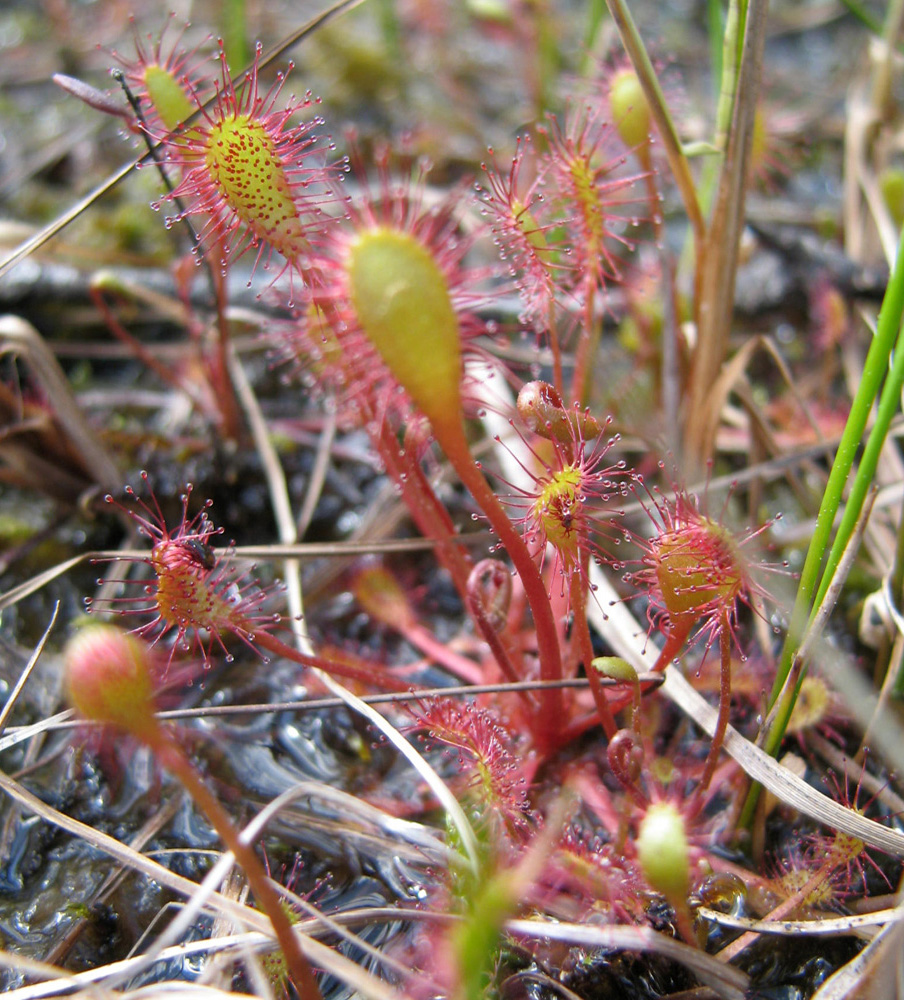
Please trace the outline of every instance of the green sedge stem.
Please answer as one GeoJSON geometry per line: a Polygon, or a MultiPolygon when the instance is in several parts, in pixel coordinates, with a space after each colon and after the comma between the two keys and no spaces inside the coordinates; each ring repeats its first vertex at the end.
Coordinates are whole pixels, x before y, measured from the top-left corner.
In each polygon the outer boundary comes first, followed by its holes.
{"type": "Polygon", "coordinates": [[[725,32],[725,15],[719,0],[707,0],[707,24],[709,39],[710,55],[712,78],[716,81],[721,80],[722,72],[722,42],[725,32]]]}
{"type": "MultiPolygon", "coordinates": [[[[899,409],[902,388],[904,384],[904,331],[898,339],[891,372],[883,388],[875,422],[871,430],[833,543],[813,603],[813,607],[819,607],[833,578],[845,548],[852,535],[874,476],[880,452],[885,442],[891,421],[899,409]]],[[[796,685],[785,692],[784,703],[776,715],[773,727],[764,745],[767,752],[774,754],[786,728],[806,671],[804,663],[796,685]]]]}
{"type": "MultiPolygon", "coordinates": [[[[866,358],[862,375],[828,479],[800,579],[797,595],[770,699],[770,707],[775,703],[784,686],[801,639],[818,603],[814,596],[825,592],[835,571],[840,554],[847,543],[872,479],[879,450],[899,401],[904,372],[904,346],[900,332],[904,303],[904,235],[902,231],[894,267],[879,314],[876,332],[866,358]],[[893,367],[881,396],[879,414],[852,487],[847,509],[825,567],[821,573],[837,511],[872,408],[889,367],[889,359],[897,342],[898,346],[893,367]]],[[[774,756],[782,739],[793,708],[802,675],[798,682],[786,697],[786,702],[776,714],[763,742],[765,751],[774,756]]],[[[740,818],[742,827],[751,824],[760,786],[753,785],[740,818]]]]}
{"type": "Polygon", "coordinates": [[[249,53],[246,38],[247,16],[245,0],[225,0],[224,9],[224,37],[227,62],[231,67],[245,67],[249,61],[249,53]]]}
{"type": "MultiPolygon", "coordinates": [[[[825,489],[807,556],[802,570],[790,628],[785,642],[777,675],[770,699],[770,705],[774,702],[786,679],[793,656],[813,606],[821,568],[843,492],[873,405],[888,367],[889,357],[898,338],[904,306],[904,234],[903,232],[895,265],[880,311],[876,333],[865,360],[863,372],[825,489]]],[[[840,542],[842,550],[846,539],[840,542]]]]}
{"type": "Polygon", "coordinates": [[[716,131],[713,144],[724,154],[736,96],[741,49],[740,41],[743,37],[743,21],[738,0],[730,0],[726,17],[721,56],[720,89],[716,115],[716,131]]]}
{"type": "Polygon", "coordinates": [[[883,387],[875,420],[868,437],[859,466],[850,490],[843,514],[814,603],[817,607],[822,601],[834,575],[846,546],[853,532],[873,480],[881,450],[885,443],[890,425],[900,407],[901,393],[904,386],[904,330],[901,331],[896,344],[891,372],[883,387]]]}
{"type": "MultiPolygon", "coordinates": [[[[878,19],[873,17],[871,13],[861,4],[853,0],[840,0],[841,4],[858,20],[870,31],[874,34],[881,37],[883,33],[883,25],[878,19]]],[[[902,47],[899,45],[899,52],[902,47]]]]}
{"type": "Polygon", "coordinates": [[[590,0],[587,5],[586,24],[584,36],[584,48],[586,53],[582,65],[582,73],[586,74],[593,61],[593,52],[598,40],[606,9],[605,0],[590,0]]]}

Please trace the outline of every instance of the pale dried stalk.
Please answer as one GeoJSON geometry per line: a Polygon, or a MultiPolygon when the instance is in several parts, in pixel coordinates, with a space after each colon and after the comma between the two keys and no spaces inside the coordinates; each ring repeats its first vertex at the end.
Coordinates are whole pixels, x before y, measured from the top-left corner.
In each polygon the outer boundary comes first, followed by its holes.
{"type": "Polygon", "coordinates": [[[684,436],[685,458],[700,468],[711,453],[713,443],[710,431],[710,394],[726,355],[733,311],[735,282],[741,233],[743,229],[755,115],[760,83],[768,0],[750,0],[747,8],[746,25],[729,137],[706,243],[702,272],[698,281],[697,336],[687,393],[684,436]]]}
{"type": "Polygon", "coordinates": [[[0,317],[0,353],[13,353],[24,358],[54,410],[55,415],[71,441],[79,451],[87,474],[100,486],[107,489],[117,489],[121,484],[121,474],[115,462],[86,420],[72,393],[68,382],[55,357],[40,334],[31,324],[13,314],[0,317]]]}

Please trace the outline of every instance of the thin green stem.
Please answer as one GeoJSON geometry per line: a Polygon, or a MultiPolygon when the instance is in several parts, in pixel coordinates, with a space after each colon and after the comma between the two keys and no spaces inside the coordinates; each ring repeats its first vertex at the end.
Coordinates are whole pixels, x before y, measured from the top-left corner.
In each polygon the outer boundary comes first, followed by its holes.
{"type": "Polygon", "coordinates": [[[247,16],[245,0],[224,0],[223,11],[224,38],[225,48],[228,64],[232,67],[243,67],[248,63],[249,59],[248,47],[246,38],[247,16]]]}
{"type": "Polygon", "coordinates": [[[605,0],[589,0],[586,9],[586,24],[584,38],[584,48],[586,53],[581,66],[582,73],[586,74],[589,68],[594,66],[593,51],[597,43],[606,10],[605,0]]]}
{"type": "Polygon", "coordinates": [[[869,434],[858,469],[852,484],[839,527],[829,554],[814,604],[818,606],[824,597],[837,569],[846,546],[853,533],[867,496],[872,486],[881,451],[886,441],[891,422],[899,411],[902,391],[904,387],[904,330],[901,331],[895,348],[893,364],[881,394],[875,420],[869,434]]]}
{"type": "MultiPolygon", "coordinates": [[[[827,482],[799,582],[798,590],[769,703],[773,707],[783,690],[803,636],[835,574],[841,555],[849,541],[872,480],[879,452],[887,434],[889,422],[899,406],[901,389],[904,384],[904,334],[900,331],[904,310],[904,234],[902,230],[894,267],[879,314],[876,332],[867,354],[862,374],[827,482]],[[869,416],[889,367],[889,362],[896,345],[894,365],[882,390],[877,417],[852,486],[846,510],[830,550],[830,538],[840,504],[869,416]]],[[[790,719],[804,673],[802,668],[797,684],[784,696],[760,742],[767,753],[775,756],[790,719]]],[[[739,821],[741,827],[752,823],[760,786],[752,785],[739,821]]]]}
{"type": "MultiPolygon", "coordinates": [[[[892,350],[898,338],[904,307],[904,233],[902,233],[895,265],[879,314],[876,334],[867,353],[860,384],[854,398],[825,489],[801,575],[790,626],[785,642],[769,704],[774,703],[785,681],[796,649],[810,616],[832,530],[841,499],[873,405],[887,371],[892,350]]],[[[766,745],[768,752],[774,752],[778,739],[766,745]]],[[[847,541],[845,537],[840,543],[842,548],[847,541]]]]}
{"type": "Polygon", "coordinates": [[[387,52],[396,65],[405,65],[399,61],[404,60],[403,34],[397,7],[393,0],[378,0],[376,7],[380,33],[387,52]]]}
{"type": "Polygon", "coordinates": [[[731,0],[726,14],[720,62],[720,90],[716,116],[716,128],[713,142],[716,148],[724,155],[736,97],[740,59],[740,48],[739,39],[743,38],[743,30],[739,0],[731,0]]]}
{"type": "Polygon", "coordinates": [[[722,40],[725,34],[725,15],[722,9],[722,4],[717,0],[707,0],[707,25],[709,38],[711,71],[714,80],[720,81],[722,76],[722,40]]]}
{"type": "MultiPolygon", "coordinates": [[[[904,385],[904,331],[901,332],[895,349],[893,366],[882,391],[875,421],[869,435],[857,472],[851,485],[846,505],[825,565],[813,605],[820,606],[835,575],[842,556],[853,534],[872,483],[881,450],[884,445],[891,421],[899,410],[902,389],[904,385]]],[[[773,727],[763,745],[767,752],[774,754],[787,726],[801,684],[806,673],[805,663],[792,694],[788,696],[780,711],[776,715],[773,727]]]]}

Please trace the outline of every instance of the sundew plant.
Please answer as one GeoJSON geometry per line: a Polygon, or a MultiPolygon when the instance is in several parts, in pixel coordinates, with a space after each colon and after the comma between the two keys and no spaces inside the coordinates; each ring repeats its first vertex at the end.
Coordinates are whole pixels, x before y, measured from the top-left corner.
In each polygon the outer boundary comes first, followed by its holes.
{"type": "Polygon", "coordinates": [[[901,173],[894,167],[897,14],[884,26],[854,6],[838,24],[794,28],[823,51],[858,44],[869,67],[833,86],[848,118],[843,138],[812,114],[781,115],[772,86],[790,67],[769,33],[789,23],[759,0],[710,4],[694,40],[706,80],[667,45],[644,3],[464,5],[342,2],[282,36],[239,3],[212,13],[203,29],[145,10],[130,26],[111,3],[101,42],[55,74],[54,99],[88,146],[95,128],[133,160],[0,259],[0,293],[29,267],[79,306],[53,315],[29,298],[0,320],[4,560],[0,599],[8,664],[0,781],[6,800],[0,910],[4,987],[21,999],[91,989],[298,997],[715,996],[891,996],[863,985],[900,975],[900,699],[904,554],[896,431],[904,376],[901,173]],[[797,204],[795,182],[832,179],[843,153],[845,204],[797,204]]]}

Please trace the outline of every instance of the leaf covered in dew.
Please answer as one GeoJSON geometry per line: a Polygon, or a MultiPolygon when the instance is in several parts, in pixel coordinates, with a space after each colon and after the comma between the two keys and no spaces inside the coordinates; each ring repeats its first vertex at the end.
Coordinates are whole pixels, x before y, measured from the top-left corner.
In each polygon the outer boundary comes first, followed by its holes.
{"type": "Polygon", "coordinates": [[[781,572],[781,568],[758,561],[750,553],[750,546],[780,515],[751,530],[737,533],[703,511],[697,496],[680,489],[670,498],[646,489],[642,477],[637,477],[636,484],[645,491],[652,506],[640,500],[654,527],[651,538],[636,538],[643,551],[643,568],[628,577],[643,588],[650,601],[648,616],[652,624],[668,629],[675,627],[707,635],[710,643],[723,627],[733,628],[737,620],[739,605],[745,604],[758,612],[763,598],[770,596],[758,579],[761,572],[769,570],[781,572]]]}
{"type": "Polygon", "coordinates": [[[132,112],[129,116],[137,115],[139,120],[134,123],[156,139],[177,129],[198,111],[200,103],[213,94],[213,82],[208,72],[208,60],[200,51],[209,36],[196,47],[183,46],[184,35],[190,26],[187,22],[170,33],[176,14],[172,14],[158,35],[143,37],[133,23],[133,54],[128,56],[116,50],[109,51],[120,67],[112,72],[127,93],[132,112]]]}
{"type": "Polygon", "coordinates": [[[653,562],[663,603],[671,616],[676,619],[687,617],[698,618],[722,609],[730,612],[745,586],[746,570],[736,541],[728,530],[709,518],[698,516],[683,519],[656,537],[652,542],[653,562]]]}
{"type": "Polygon", "coordinates": [[[262,50],[259,44],[252,67],[238,84],[231,76],[221,42],[220,55],[222,79],[211,108],[195,103],[191,111],[200,113],[190,127],[152,136],[162,142],[168,163],[182,171],[181,181],[164,198],[180,206],[177,219],[201,214],[207,221],[199,236],[204,244],[216,243],[225,263],[251,247],[257,249],[257,258],[276,251],[293,271],[304,268],[312,234],[323,224],[323,206],[330,198],[326,184],[334,169],[325,164],[317,130],[323,121],[316,116],[296,124],[295,115],[315,103],[309,94],[302,101],[291,98],[281,105],[279,99],[286,77],[281,73],[272,88],[262,93],[259,78],[262,50]]]}
{"type": "MultiPolygon", "coordinates": [[[[270,596],[247,571],[232,566],[212,544],[222,530],[213,525],[208,515],[209,501],[194,515],[189,512],[192,488],[189,483],[181,497],[181,517],[174,527],[169,526],[154,493],[146,503],[129,487],[125,493],[134,499],[135,507],[125,507],[108,495],[107,502],[123,507],[143,535],[152,541],[150,552],[139,560],[149,566],[153,577],[153,585],[142,584],[142,596],[113,599],[104,602],[103,610],[145,619],[134,631],[156,643],[168,636],[174,640],[171,657],[178,647],[198,649],[208,665],[215,647],[231,660],[224,641],[233,636],[254,650],[254,635],[272,626],[280,617],[262,611],[270,596]]],[[[90,610],[101,610],[101,602],[92,602],[90,610]]]]}
{"type": "Polygon", "coordinates": [[[189,119],[197,109],[190,96],[190,91],[177,78],[169,68],[156,64],[145,67],[144,80],[148,98],[154,110],[165,127],[171,130],[176,128],[189,119]]]}
{"type": "Polygon", "coordinates": [[[212,123],[204,140],[205,164],[211,180],[226,204],[257,238],[266,242],[289,260],[297,259],[309,246],[293,193],[292,184],[278,147],[278,136],[273,135],[266,122],[247,114],[238,114],[212,123]]]}

